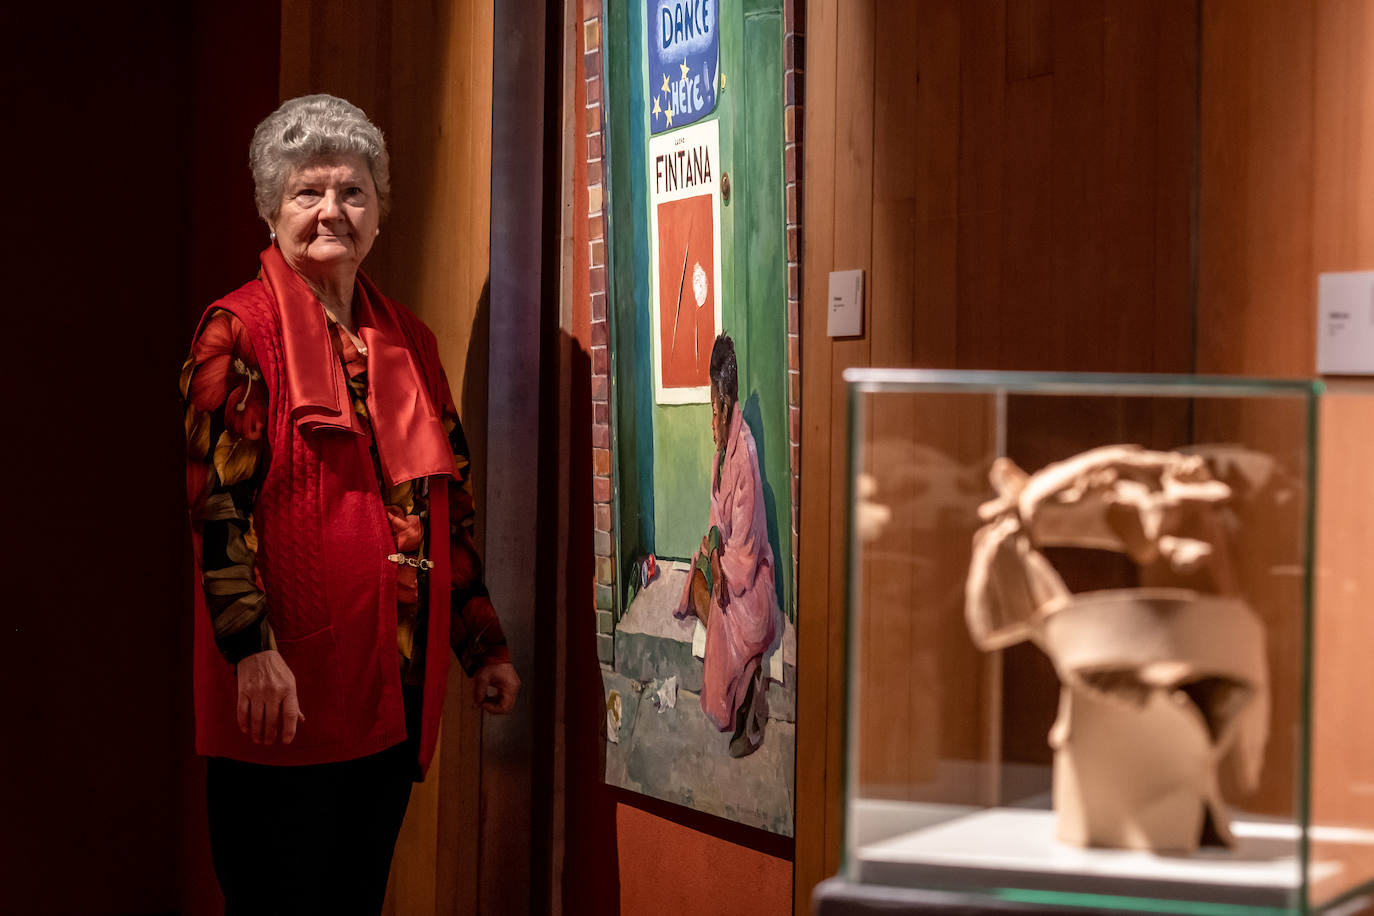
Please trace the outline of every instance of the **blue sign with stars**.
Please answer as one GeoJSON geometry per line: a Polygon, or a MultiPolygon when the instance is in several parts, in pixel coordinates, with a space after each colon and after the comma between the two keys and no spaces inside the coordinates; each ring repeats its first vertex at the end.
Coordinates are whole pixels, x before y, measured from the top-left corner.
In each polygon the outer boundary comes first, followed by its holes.
{"type": "Polygon", "coordinates": [[[646,0],[646,30],[648,39],[649,85],[647,94],[651,134],[690,124],[711,113],[715,109],[719,87],[719,0],[646,0]]]}

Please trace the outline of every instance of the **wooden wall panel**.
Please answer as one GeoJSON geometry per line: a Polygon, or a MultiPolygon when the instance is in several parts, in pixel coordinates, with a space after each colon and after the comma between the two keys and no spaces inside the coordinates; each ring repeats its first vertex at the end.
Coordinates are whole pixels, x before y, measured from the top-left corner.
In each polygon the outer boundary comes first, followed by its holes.
{"type": "MultiPolygon", "coordinates": [[[[832,346],[813,316],[826,313],[828,292],[825,285],[814,281],[808,266],[803,287],[801,454],[801,481],[800,532],[815,532],[799,537],[797,785],[795,867],[795,916],[810,914],[810,887],[834,872],[830,864],[838,853],[830,823],[840,818],[842,733],[828,680],[833,668],[830,655],[834,631],[843,632],[840,614],[804,613],[807,605],[829,606],[829,578],[841,545],[831,540],[832,346]],[[808,602],[807,595],[826,595],[822,602],[808,602]],[[819,765],[805,763],[808,756],[818,759],[819,765]],[[822,494],[821,498],[808,498],[807,493],[822,494]]],[[[834,263],[835,215],[836,134],[835,130],[838,0],[807,0],[807,74],[804,153],[805,196],[801,262],[825,271],[834,263]]]]}
{"type": "Polygon", "coordinates": [[[1159,49],[1155,63],[1155,85],[1158,99],[1165,100],[1157,104],[1154,142],[1157,152],[1152,205],[1156,215],[1157,243],[1153,251],[1154,272],[1153,283],[1158,316],[1182,316],[1163,330],[1156,327],[1162,319],[1153,314],[1148,340],[1155,351],[1152,363],[1163,371],[1195,370],[1196,313],[1195,290],[1195,218],[1198,196],[1198,121],[1201,65],[1198,46],[1197,3],[1176,1],[1164,4],[1158,25],[1159,49]],[[1194,99],[1191,108],[1178,100],[1194,99]],[[1178,36],[1177,40],[1166,40],[1166,36],[1178,36]]]}
{"type": "MultiPolygon", "coordinates": [[[[1374,731],[1368,727],[1369,647],[1374,644],[1374,615],[1369,614],[1369,596],[1374,589],[1369,557],[1374,541],[1374,519],[1369,510],[1374,494],[1367,469],[1374,463],[1374,438],[1368,432],[1370,414],[1374,407],[1374,388],[1366,380],[1339,383],[1324,400],[1321,418],[1320,488],[1317,508],[1319,521],[1314,648],[1318,661],[1313,694],[1313,818],[1317,823],[1374,830],[1374,799],[1370,776],[1374,760],[1374,731]]],[[[1374,858],[1367,847],[1349,846],[1322,839],[1312,845],[1314,858],[1341,861],[1345,868],[1339,879],[1344,888],[1359,880],[1374,880],[1374,858]]],[[[1374,251],[1366,251],[1363,268],[1374,267],[1374,251]]]]}
{"type": "MultiPolygon", "coordinates": [[[[1318,821],[1374,829],[1374,793],[1370,793],[1369,774],[1374,766],[1374,743],[1366,726],[1367,690],[1351,686],[1368,684],[1368,648],[1374,641],[1368,596],[1374,593],[1374,534],[1368,506],[1374,505],[1374,483],[1368,470],[1374,461],[1374,438],[1368,431],[1374,392],[1367,383],[1348,380],[1332,385],[1320,421],[1315,653],[1318,660],[1313,696],[1314,756],[1313,812],[1318,821]]],[[[1374,6],[1364,0],[1325,0],[1317,4],[1314,34],[1313,179],[1312,253],[1314,272],[1374,269],[1374,94],[1374,6]]],[[[1317,843],[1314,855],[1343,857],[1349,878],[1374,879],[1374,861],[1359,851],[1317,843]]],[[[1305,316],[1312,329],[1310,298],[1291,318],[1294,325],[1305,316]]]]}
{"type": "MultiPolygon", "coordinates": [[[[847,406],[840,372],[853,365],[1186,372],[1192,361],[1192,211],[1195,164],[1197,0],[1055,0],[926,0],[898,6],[809,2],[804,232],[803,433],[799,646],[801,662],[798,772],[797,913],[806,912],[811,886],[838,868],[843,816],[844,588],[847,406]],[[865,337],[833,341],[824,335],[828,271],[852,268],[867,270],[865,337]]],[[[969,757],[987,745],[977,717],[959,706],[975,698],[931,697],[928,681],[964,671],[972,683],[983,664],[958,622],[929,626],[922,615],[955,614],[931,598],[892,608],[879,595],[935,595],[958,585],[958,557],[945,558],[949,582],[924,581],[877,551],[865,568],[864,589],[874,614],[860,644],[877,665],[856,683],[864,696],[882,688],[883,712],[862,706],[857,776],[874,795],[900,796],[929,762],[928,754],[969,757]],[[935,677],[919,663],[924,650],[952,667],[935,677]]],[[[970,468],[986,453],[986,417],[962,416],[952,402],[948,410],[876,405],[870,417],[880,429],[921,430],[921,440],[970,468]]],[[[1128,438],[1156,439],[1179,426],[1179,418],[1124,413],[1103,418],[1128,438]]],[[[923,543],[920,531],[896,531],[886,551],[923,543]]],[[[1044,748],[1044,728],[1013,737],[1028,746],[1044,748]]],[[[866,441],[874,450],[885,446],[880,432],[866,441]]]]}
{"type": "MultiPolygon", "coordinates": [[[[1050,366],[1057,368],[1104,368],[1116,358],[1115,329],[1130,312],[1107,305],[1107,260],[1127,255],[1111,242],[1148,245],[1152,221],[1142,220],[1139,212],[1115,213],[1112,193],[1135,184],[1134,176],[1108,168],[1115,141],[1112,128],[1139,123],[1140,109],[1118,111],[1108,102],[1107,46],[1117,30],[1103,27],[1104,0],[1074,0],[1054,6],[1053,69],[1045,78],[1024,85],[1042,84],[1046,95],[1041,103],[1016,115],[1028,120],[1047,174],[1041,194],[1018,203],[1029,208],[1015,235],[1031,237],[1030,252],[1044,256],[1042,239],[1053,239],[1044,271],[1050,287],[1034,300],[1023,300],[1017,310],[1031,327],[1043,322],[1060,327],[1047,353],[1025,352],[1007,368],[1050,366]],[[1130,239],[1112,239],[1113,217],[1121,220],[1130,239]]],[[[1022,341],[1040,343],[1044,336],[1033,333],[1022,341]]],[[[1020,341],[1003,337],[1003,346],[1017,347],[1020,341]]],[[[1147,54],[1150,49],[1129,47],[1129,51],[1147,54]]]]}
{"type": "MultiPolygon", "coordinates": [[[[997,323],[1002,274],[991,254],[1001,249],[1003,232],[1002,205],[1003,172],[1001,163],[1006,144],[1002,129],[1005,87],[1005,5],[995,0],[979,0],[961,5],[959,16],[960,27],[959,60],[960,77],[956,220],[957,320],[954,357],[949,367],[976,365],[987,360],[985,339],[976,330],[997,323]]],[[[809,264],[807,277],[814,276],[815,266],[809,264]]]]}
{"type": "Polygon", "coordinates": [[[1051,0],[1014,0],[1006,5],[1005,73],[1008,80],[1024,80],[1053,73],[1053,29],[1054,19],[1051,13],[1051,0]]]}
{"type": "MultiPolygon", "coordinates": [[[[877,0],[840,3],[836,27],[839,51],[836,64],[835,181],[834,237],[831,258],[837,269],[862,269],[871,276],[873,227],[875,29],[877,24],[877,0]]],[[[846,396],[841,377],[845,368],[868,364],[873,316],[869,308],[869,332],[860,338],[838,339],[831,344],[831,420],[847,417],[846,396]]],[[[846,443],[842,437],[830,437],[829,489],[832,494],[846,493],[846,443]]],[[[842,564],[830,564],[827,594],[830,607],[843,607],[847,601],[848,580],[842,564]]],[[[829,620],[828,663],[843,668],[843,654],[847,643],[843,618],[829,620]]],[[[842,818],[831,818],[826,821],[827,870],[838,870],[839,860],[833,851],[839,848],[843,829],[842,818]]],[[[848,519],[842,502],[829,513],[829,534],[831,544],[843,544],[848,519]]],[[[828,701],[831,707],[843,704],[847,693],[843,678],[826,679],[828,701]]],[[[839,748],[830,748],[827,755],[834,772],[841,772],[843,758],[839,748]]],[[[835,781],[827,781],[827,791],[836,793],[830,807],[837,807],[842,785],[835,781]]]]}
{"type": "Polygon", "coordinates": [[[1314,103],[1313,257],[1318,271],[1367,269],[1374,260],[1374,30],[1374,8],[1365,0],[1325,0],[1317,5],[1314,103]]]}
{"type": "MultiPolygon", "coordinates": [[[[1315,370],[1315,288],[1319,271],[1374,268],[1374,241],[1368,233],[1370,206],[1361,193],[1368,166],[1359,150],[1374,117],[1364,103],[1365,85],[1374,62],[1366,2],[1244,4],[1209,1],[1204,10],[1204,71],[1203,124],[1197,362],[1200,371],[1265,375],[1310,376],[1315,370]]],[[[1363,561],[1370,544],[1359,515],[1374,497],[1365,469],[1371,445],[1357,418],[1365,404],[1332,397],[1323,412],[1319,445],[1320,469],[1317,534],[1314,816],[1322,821],[1370,827],[1374,817],[1361,788],[1372,757],[1349,729],[1364,701],[1353,699],[1350,685],[1362,683],[1363,662],[1341,649],[1364,628],[1364,614],[1351,597],[1368,593],[1374,582],[1363,561]]],[[[1292,722],[1298,714],[1297,621],[1276,619],[1272,592],[1259,601],[1259,610],[1271,620],[1271,674],[1276,689],[1274,723],[1292,722]]],[[[1295,736],[1286,728],[1271,735],[1271,761],[1254,805],[1285,812],[1292,810],[1291,772],[1297,766],[1295,736]]],[[[1244,435],[1261,435],[1272,417],[1252,414],[1224,418],[1244,435]]],[[[1371,874],[1371,862],[1351,862],[1346,872],[1371,874]]]]}
{"type": "Polygon", "coordinates": [[[1313,324],[1302,309],[1311,303],[1315,280],[1312,257],[1314,148],[1313,119],[1316,6],[1308,0],[1280,0],[1259,4],[1238,0],[1208,0],[1203,5],[1201,180],[1199,234],[1197,371],[1205,373],[1308,376],[1315,370],[1313,324]]]}
{"type": "MultiPolygon", "coordinates": [[[[835,467],[846,426],[836,367],[863,355],[861,345],[824,338],[824,289],[827,271],[871,262],[870,360],[968,368],[1052,368],[1306,376],[1314,372],[1314,293],[1318,271],[1374,269],[1374,114],[1367,87],[1374,81],[1374,11],[1367,0],[1206,0],[1063,0],[971,0],[960,4],[923,0],[915,5],[916,109],[907,126],[874,123],[872,247],[841,264],[836,239],[850,231],[837,212],[849,149],[831,132],[835,111],[856,103],[833,60],[850,52],[833,2],[809,5],[810,66],[805,227],[803,576],[818,582],[817,561],[844,562],[836,519],[845,509],[835,467]],[[915,233],[901,217],[906,187],[878,185],[905,155],[914,170],[915,233]],[[885,267],[910,243],[912,271],[885,267]]],[[[1374,761],[1360,727],[1364,692],[1345,689],[1362,673],[1366,595],[1374,589],[1366,508],[1374,499],[1368,473],[1367,391],[1345,385],[1323,413],[1318,531],[1315,811],[1318,818],[1364,826],[1374,822],[1365,775],[1374,761]]],[[[839,830],[804,813],[822,798],[830,818],[842,804],[834,750],[818,743],[841,740],[839,704],[809,698],[799,730],[798,912],[816,878],[831,870],[839,830]]],[[[1200,415],[1201,435],[1272,436],[1276,419],[1261,409],[1200,415]]],[[[802,586],[801,631],[838,634],[836,594],[802,586]]],[[[912,24],[884,9],[873,67],[880,88],[912,24]]],[[[843,681],[834,652],[817,649],[802,636],[802,685],[843,681]]],[[[1151,441],[1169,441],[1178,416],[1099,418],[1151,441]]],[[[1275,770],[1268,793],[1280,807],[1291,799],[1287,775],[1275,770]]],[[[872,102],[877,122],[902,106],[881,97],[872,102]]],[[[870,762],[879,772],[899,755],[882,746],[870,762]]],[[[1249,553],[1276,556],[1294,544],[1255,544],[1249,553]]],[[[1350,860],[1350,874],[1374,874],[1374,865],[1350,860]]],[[[893,739],[914,742],[911,716],[893,739]]],[[[1278,665],[1275,676],[1291,688],[1296,672],[1278,665]]],[[[1292,721],[1291,695],[1274,721],[1292,721]]],[[[1294,746],[1286,733],[1275,745],[1281,755],[1294,746]]]]}
{"type": "MultiPolygon", "coordinates": [[[[364,269],[387,293],[414,311],[434,332],[473,453],[481,534],[486,438],[486,291],[489,255],[493,0],[447,0],[429,5],[387,1],[365,4],[282,0],[280,97],[327,91],[357,103],[385,132],[391,157],[393,207],[364,269]]],[[[386,912],[390,914],[468,913],[478,910],[481,716],[470,708],[470,683],[453,664],[440,748],[426,781],[415,788],[395,856],[386,912]]]]}
{"type": "Polygon", "coordinates": [[[960,0],[921,0],[915,31],[915,43],[918,81],[915,88],[914,157],[916,237],[908,254],[916,269],[912,307],[912,364],[946,368],[954,364],[960,303],[959,292],[961,141],[960,135],[961,31],[960,0]]]}
{"type": "MultiPolygon", "coordinates": [[[[874,36],[873,77],[874,102],[872,188],[872,261],[865,292],[871,303],[870,358],[880,364],[903,364],[912,360],[915,279],[911,255],[914,249],[916,181],[906,134],[916,117],[916,94],[905,90],[911,79],[911,60],[901,51],[914,45],[916,34],[915,6],[892,7],[874,36]]],[[[883,551],[867,553],[863,572],[864,608],[872,609],[861,632],[863,657],[874,660],[860,675],[859,696],[910,696],[912,617],[903,597],[910,593],[908,558],[912,549],[908,528],[896,526],[883,551]]],[[[911,748],[919,705],[901,701],[889,704],[863,703],[857,707],[860,734],[882,733],[890,737],[858,760],[856,777],[874,797],[904,798],[910,779],[911,748]]],[[[872,405],[870,432],[864,446],[881,448],[892,430],[909,430],[914,416],[906,403],[879,402],[872,405]]]]}

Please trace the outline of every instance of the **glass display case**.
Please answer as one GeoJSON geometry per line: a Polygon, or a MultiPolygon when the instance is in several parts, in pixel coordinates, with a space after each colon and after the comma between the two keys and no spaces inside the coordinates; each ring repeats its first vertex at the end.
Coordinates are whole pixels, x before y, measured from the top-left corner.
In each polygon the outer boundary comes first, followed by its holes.
{"type": "Polygon", "coordinates": [[[844,877],[853,882],[963,891],[1011,900],[1167,912],[1313,911],[1353,897],[1374,880],[1374,741],[1365,708],[1374,691],[1373,631],[1363,596],[1374,593],[1364,557],[1373,555],[1373,454],[1363,428],[1374,418],[1374,389],[1294,380],[851,369],[847,810],[844,877]]]}

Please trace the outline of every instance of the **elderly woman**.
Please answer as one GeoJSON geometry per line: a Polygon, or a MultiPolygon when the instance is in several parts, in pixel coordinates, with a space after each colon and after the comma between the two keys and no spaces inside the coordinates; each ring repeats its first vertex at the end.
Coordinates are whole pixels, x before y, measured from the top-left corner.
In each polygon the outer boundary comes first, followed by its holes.
{"type": "Polygon", "coordinates": [[[257,207],[271,234],[256,277],[207,309],[182,374],[194,553],[203,588],[198,591],[194,669],[198,752],[208,757],[207,793],[213,861],[231,914],[379,912],[392,855],[414,780],[421,779],[434,751],[451,647],[474,682],[474,703],[492,713],[508,713],[520,688],[471,540],[473,516],[467,449],[431,331],[381,293],[361,270],[389,204],[389,165],[383,137],[360,109],[337,97],[317,95],[290,100],[257,126],[249,152],[257,207]]]}

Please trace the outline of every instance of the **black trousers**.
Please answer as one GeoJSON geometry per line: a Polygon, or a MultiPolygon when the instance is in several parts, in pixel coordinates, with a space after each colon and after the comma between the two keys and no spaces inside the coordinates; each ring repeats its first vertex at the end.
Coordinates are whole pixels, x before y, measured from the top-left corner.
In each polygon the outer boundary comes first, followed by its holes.
{"type": "Polygon", "coordinates": [[[382,909],[393,852],[417,771],[418,697],[406,696],[409,740],[378,753],[350,761],[304,766],[276,767],[210,757],[207,768],[208,819],[213,864],[226,900],[226,916],[253,916],[329,914],[379,914],[382,909]]]}

